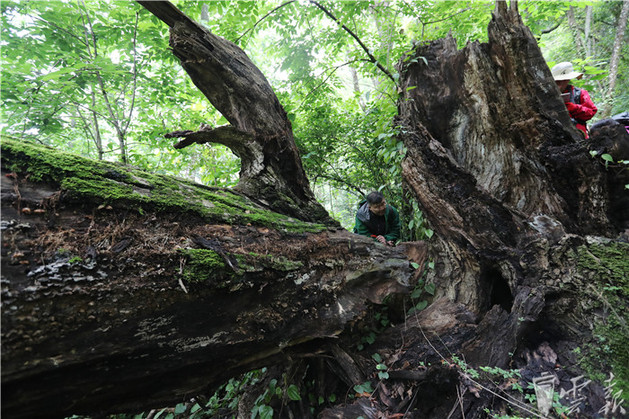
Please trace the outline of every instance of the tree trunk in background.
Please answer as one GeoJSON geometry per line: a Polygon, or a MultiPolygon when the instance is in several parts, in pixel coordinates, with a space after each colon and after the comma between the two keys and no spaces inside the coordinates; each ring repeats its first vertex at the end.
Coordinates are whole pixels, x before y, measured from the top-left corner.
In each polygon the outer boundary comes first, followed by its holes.
{"type": "Polygon", "coordinates": [[[239,190],[273,210],[304,220],[338,225],[315,199],[302,166],[294,140],[290,121],[265,77],[238,46],[211,33],[190,19],[169,2],[157,1],[140,1],[138,2],[170,27],[170,45],[194,83],[218,111],[222,113],[231,125],[215,129],[208,127],[195,132],[189,130],[173,133],[169,136],[185,138],[176,146],[180,148],[194,143],[215,142],[228,146],[241,160],[239,190]]]}
{"type": "Polygon", "coordinates": [[[364,100],[362,94],[359,82],[357,70],[354,66],[350,64],[348,68],[352,77],[353,92],[358,96],[358,103],[362,111],[365,112],[366,110],[366,105],[364,100]]]}
{"type": "Polygon", "coordinates": [[[618,69],[620,58],[624,44],[624,36],[629,16],[629,2],[624,1],[623,4],[620,15],[618,19],[618,24],[611,57],[610,61],[607,88],[607,97],[600,116],[604,118],[610,117],[612,112],[616,81],[618,74],[618,69]]]}
{"type": "Polygon", "coordinates": [[[584,58],[587,56],[586,47],[580,35],[580,30],[576,21],[575,14],[575,8],[571,5],[567,12],[568,22],[571,31],[573,36],[574,44],[576,48],[577,54],[584,58]]]}
{"type": "MultiPolygon", "coordinates": [[[[576,56],[585,60],[591,58],[590,49],[590,44],[588,41],[589,24],[587,18],[589,15],[590,10],[586,8],[586,19],[583,30],[580,29],[575,16],[575,8],[571,6],[566,13],[568,18],[568,24],[573,37],[574,45],[577,53],[576,56]],[[584,32],[584,38],[581,37],[581,32],[584,32]]],[[[600,91],[605,91],[605,90],[599,79],[594,81],[600,91]]]]}
{"type": "Polygon", "coordinates": [[[586,55],[589,57],[593,55],[592,48],[592,44],[593,42],[590,36],[592,17],[592,13],[593,9],[592,6],[586,6],[585,9],[586,19],[585,17],[584,35],[584,39],[586,55]]]}
{"type": "MultiPolygon", "coordinates": [[[[94,129],[90,130],[89,126],[85,120],[85,128],[92,136],[97,150],[98,160],[103,160],[103,146],[100,128],[98,121],[98,117],[96,111],[96,97],[95,92],[91,88],[92,108],[93,110],[90,111],[92,118],[93,124],[93,128],[94,129]]],[[[81,110],[77,107],[78,113],[81,110]]]]}

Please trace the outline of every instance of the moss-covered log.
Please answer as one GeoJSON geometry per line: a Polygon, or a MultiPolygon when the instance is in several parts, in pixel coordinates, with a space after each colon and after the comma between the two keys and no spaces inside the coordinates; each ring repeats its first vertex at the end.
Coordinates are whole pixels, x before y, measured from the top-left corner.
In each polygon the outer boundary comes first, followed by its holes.
{"type": "Polygon", "coordinates": [[[411,267],[403,253],[345,231],[300,221],[267,210],[232,191],[210,188],[105,162],[96,162],[32,144],[2,141],[2,413],[8,417],[57,417],[71,414],[133,411],[175,403],[212,389],[234,375],[252,368],[279,362],[315,347],[324,338],[337,336],[348,322],[358,318],[369,301],[380,302],[387,295],[405,290],[411,267]]]}

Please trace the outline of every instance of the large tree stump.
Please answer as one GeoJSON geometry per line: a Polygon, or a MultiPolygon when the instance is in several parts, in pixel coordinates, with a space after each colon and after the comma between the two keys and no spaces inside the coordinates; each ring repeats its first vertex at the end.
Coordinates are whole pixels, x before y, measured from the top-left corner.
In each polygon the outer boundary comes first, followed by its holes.
{"type": "MultiPolygon", "coordinates": [[[[588,235],[616,238],[626,220],[618,220],[624,213],[613,212],[609,202],[622,197],[609,195],[608,173],[600,162],[590,156],[586,143],[573,126],[546,64],[531,32],[522,22],[515,2],[496,2],[487,44],[472,43],[457,51],[455,40],[448,38],[418,46],[413,55],[416,59],[401,69],[401,92],[399,124],[408,153],[403,163],[403,174],[406,188],[419,203],[437,236],[432,249],[437,268],[430,276],[436,283],[437,295],[465,305],[479,320],[474,339],[459,346],[467,361],[474,365],[509,366],[513,355],[536,350],[541,335],[556,349],[591,341],[594,325],[612,321],[626,324],[626,316],[608,312],[597,316],[593,305],[582,301],[596,298],[596,290],[583,290],[584,274],[577,273],[588,235]]],[[[603,370],[618,369],[624,358],[618,354],[619,358],[609,359],[603,370]]],[[[622,292],[609,298],[626,306],[628,296],[622,292]]],[[[620,254],[627,256],[627,246],[619,244],[620,254]]],[[[560,354],[560,361],[569,364],[566,352],[560,354]]],[[[593,287],[604,288],[600,277],[593,287]]]]}
{"type": "MultiPolygon", "coordinates": [[[[564,406],[571,406],[573,384],[596,371],[600,380],[580,390],[577,406],[585,417],[596,417],[611,401],[605,399],[603,377],[612,373],[626,384],[629,377],[627,350],[629,245],[617,237],[628,225],[624,177],[590,156],[588,146],[605,153],[624,149],[620,129],[601,130],[587,144],[572,125],[549,70],[530,31],[523,25],[515,2],[497,1],[486,44],[475,42],[458,51],[454,39],[448,38],[420,45],[400,65],[399,127],[408,152],[403,164],[404,187],[419,204],[435,233],[428,255],[436,264],[426,280],[436,285],[435,301],[425,310],[384,333],[369,351],[379,353],[390,377],[379,381],[370,398],[327,409],[321,417],[340,418],[361,415],[424,418],[487,418],[486,408],[498,414],[513,414],[529,417],[543,414],[511,386],[516,384],[525,389],[543,374],[549,374],[564,406]],[[514,379],[482,372],[481,367],[512,369],[521,375],[514,379]]],[[[362,360],[366,371],[374,371],[375,363],[367,356],[362,360]]],[[[623,417],[618,408],[613,414],[623,417]]]]}

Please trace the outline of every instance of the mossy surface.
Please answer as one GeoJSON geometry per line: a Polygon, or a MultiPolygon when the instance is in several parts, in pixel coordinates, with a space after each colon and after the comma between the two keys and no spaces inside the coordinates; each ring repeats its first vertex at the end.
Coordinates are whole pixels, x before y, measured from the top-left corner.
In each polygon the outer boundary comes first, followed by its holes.
{"type": "Polygon", "coordinates": [[[224,279],[228,277],[226,269],[226,264],[218,253],[214,251],[206,249],[183,249],[181,254],[186,257],[186,264],[182,274],[185,282],[192,283],[199,283],[224,279]]]}
{"type": "Polygon", "coordinates": [[[319,232],[325,229],[324,225],[304,222],[258,207],[244,197],[229,190],[212,188],[181,179],[147,172],[116,163],[92,160],[33,143],[3,139],[1,152],[3,169],[27,176],[30,181],[48,183],[57,185],[65,191],[68,198],[81,202],[88,202],[95,205],[106,204],[116,207],[133,209],[142,213],[151,211],[164,212],[193,213],[211,222],[222,222],[232,224],[248,224],[270,227],[289,232],[319,232]]]}
{"type": "Polygon", "coordinates": [[[583,356],[581,360],[582,365],[592,378],[600,382],[609,378],[609,371],[614,374],[616,383],[615,390],[623,389],[623,398],[629,401],[629,250],[629,243],[612,242],[606,245],[595,245],[578,248],[578,263],[579,271],[585,276],[593,279],[589,288],[583,291],[595,302],[594,306],[599,306],[603,311],[605,316],[594,316],[593,342],[586,344],[581,352],[583,356]],[[602,370],[602,366],[609,366],[612,371],[602,370]]]}
{"type": "Polygon", "coordinates": [[[186,261],[182,274],[183,280],[189,283],[203,283],[212,284],[217,288],[229,288],[233,290],[238,290],[245,274],[250,273],[262,272],[266,270],[272,270],[286,272],[296,270],[303,266],[303,262],[291,260],[283,256],[263,255],[254,253],[234,255],[228,255],[234,262],[235,268],[227,266],[223,257],[213,250],[205,249],[181,249],[180,252],[186,261]]]}

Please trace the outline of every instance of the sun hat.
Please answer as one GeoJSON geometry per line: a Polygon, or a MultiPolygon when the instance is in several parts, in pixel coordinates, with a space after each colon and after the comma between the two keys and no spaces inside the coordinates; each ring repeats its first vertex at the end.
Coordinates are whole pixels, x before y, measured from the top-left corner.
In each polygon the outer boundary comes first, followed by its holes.
{"type": "Polygon", "coordinates": [[[571,80],[575,78],[579,78],[584,74],[579,72],[574,71],[572,63],[568,62],[561,62],[552,67],[551,72],[555,81],[571,80]]]}

